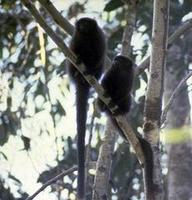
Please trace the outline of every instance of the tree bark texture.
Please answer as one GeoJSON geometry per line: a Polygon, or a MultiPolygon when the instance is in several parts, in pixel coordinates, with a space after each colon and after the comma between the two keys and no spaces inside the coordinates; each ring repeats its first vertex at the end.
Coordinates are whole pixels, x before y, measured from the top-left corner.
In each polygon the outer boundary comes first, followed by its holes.
{"type": "Polygon", "coordinates": [[[108,196],[109,186],[110,172],[112,160],[112,156],[117,135],[116,132],[115,128],[112,124],[110,120],[109,119],[106,125],[105,137],[103,141],[103,143],[100,149],[99,156],[96,167],[96,173],[94,181],[93,192],[92,200],[104,200],[108,199],[109,195],[108,196]]]}
{"type": "MultiPolygon", "coordinates": [[[[162,176],[160,162],[159,139],[160,120],[162,105],[163,82],[164,68],[166,60],[167,40],[169,12],[169,0],[154,0],[153,20],[152,41],[152,50],[150,64],[150,70],[149,79],[146,97],[144,112],[144,128],[145,138],[151,143],[154,156],[153,155],[154,161],[154,183],[158,186],[158,190],[154,191],[154,196],[148,192],[148,188],[145,186],[145,195],[147,200],[162,200],[164,196],[163,189],[162,180],[162,176]]],[[[146,183],[147,177],[144,177],[146,183]]]]}

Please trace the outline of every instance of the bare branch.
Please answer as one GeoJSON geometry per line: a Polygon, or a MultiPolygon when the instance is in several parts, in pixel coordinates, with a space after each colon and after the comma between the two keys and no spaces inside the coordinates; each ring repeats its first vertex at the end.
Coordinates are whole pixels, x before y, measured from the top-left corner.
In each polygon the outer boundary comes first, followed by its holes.
{"type": "Polygon", "coordinates": [[[21,0],[22,3],[28,8],[31,13],[35,18],[36,20],[45,31],[52,39],[62,51],[65,55],[67,57],[73,61],[74,62],[78,61],[77,60],[77,57],[73,52],[69,50],[67,46],[60,37],[57,36],[54,31],[50,28],[42,17],[37,10],[33,4],[29,1],[25,0],[21,0]]]}
{"type": "Polygon", "coordinates": [[[72,24],[70,24],[70,22],[60,14],[60,13],[55,7],[50,0],[38,0],[40,3],[48,12],[52,17],[55,22],[64,30],[70,35],[72,35],[74,31],[74,28],[72,24]]]}
{"type": "Polygon", "coordinates": [[[179,27],[178,28],[169,38],[168,41],[168,45],[170,45],[174,42],[182,35],[191,28],[192,28],[192,19],[190,19],[188,20],[179,27]]]}
{"type": "Polygon", "coordinates": [[[150,60],[150,56],[146,58],[135,70],[135,75],[139,75],[144,72],[144,71],[149,65],[150,60]]]}
{"type": "MultiPolygon", "coordinates": [[[[179,27],[178,28],[169,38],[168,41],[168,47],[174,42],[182,35],[191,28],[192,28],[192,19],[189,20],[184,23],[184,24],[179,27]]],[[[149,66],[150,56],[146,58],[136,69],[135,74],[138,75],[140,74],[149,66]]]]}
{"type": "Polygon", "coordinates": [[[192,76],[192,72],[191,72],[185,76],[180,82],[173,92],[169,100],[164,109],[162,113],[161,120],[161,126],[166,120],[166,118],[168,111],[170,108],[175,98],[183,87],[186,81],[192,76]]]}
{"type": "Polygon", "coordinates": [[[49,180],[38,189],[33,195],[29,196],[26,200],[32,200],[34,198],[47,187],[52,184],[58,180],[71,173],[77,170],[77,166],[75,166],[69,169],[64,171],[55,177],[49,180]]]}

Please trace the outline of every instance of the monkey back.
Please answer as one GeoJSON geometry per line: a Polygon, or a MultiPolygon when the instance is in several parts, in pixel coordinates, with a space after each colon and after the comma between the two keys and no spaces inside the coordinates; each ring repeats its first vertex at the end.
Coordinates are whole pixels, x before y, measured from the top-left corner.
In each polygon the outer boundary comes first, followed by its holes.
{"type": "MultiPolygon", "coordinates": [[[[106,48],[106,44],[105,37],[102,31],[97,24],[98,23],[94,20],[89,18],[81,18],[81,19],[77,21],[75,26],[75,30],[70,43],[70,48],[86,66],[86,73],[93,75],[98,79],[101,75],[104,63],[105,52],[106,48]]],[[[74,82],[79,82],[84,83],[85,81],[81,74],[78,71],[74,66],[70,63],[68,68],[69,74],[74,82]]]]}

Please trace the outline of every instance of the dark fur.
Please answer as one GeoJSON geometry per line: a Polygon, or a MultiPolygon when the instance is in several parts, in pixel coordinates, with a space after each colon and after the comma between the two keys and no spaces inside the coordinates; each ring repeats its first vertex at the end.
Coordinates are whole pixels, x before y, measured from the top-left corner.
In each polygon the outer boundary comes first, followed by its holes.
{"type": "MultiPolygon", "coordinates": [[[[88,18],[82,18],[78,20],[75,26],[75,31],[72,37],[70,45],[70,49],[78,56],[78,59],[84,63],[86,67],[85,73],[87,73],[94,76],[98,79],[101,75],[104,63],[105,51],[106,48],[105,37],[102,31],[98,26],[95,20],[88,18]]],[[[85,159],[85,134],[86,130],[87,108],[87,104],[89,93],[90,86],[78,70],[70,63],[68,69],[69,74],[76,87],[76,97],[77,115],[76,113],[77,121],[77,130],[78,140],[77,144],[78,152],[77,159],[78,157],[78,170],[77,195],[80,200],[84,198],[85,183],[84,179],[85,175],[85,165],[84,167],[85,159]]]]}
{"type": "MultiPolygon", "coordinates": [[[[124,115],[128,113],[130,109],[131,105],[131,96],[130,94],[132,87],[133,82],[134,74],[133,64],[132,64],[131,60],[123,56],[116,56],[112,64],[112,67],[107,71],[102,80],[101,84],[105,90],[106,93],[110,96],[112,100],[118,107],[117,111],[112,115],[112,114],[105,104],[100,100],[98,100],[98,106],[100,110],[106,112],[107,114],[111,119],[113,123],[117,128],[120,134],[123,138],[127,140],[124,134],[119,127],[114,117],[112,116],[123,115],[124,115]]],[[[147,182],[146,180],[148,192],[149,194],[153,194],[153,159],[153,155],[151,147],[149,143],[144,139],[139,136],[138,137],[138,138],[142,148],[145,155],[146,162],[145,171],[145,177],[147,177],[147,182]]]]}
{"type": "MultiPolygon", "coordinates": [[[[105,91],[111,98],[113,102],[117,105],[119,109],[113,114],[116,115],[122,115],[129,112],[131,104],[131,99],[130,92],[132,87],[134,74],[133,66],[131,60],[123,56],[116,56],[114,60],[113,59],[112,67],[107,71],[102,80],[101,84],[103,87],[105,91]]],[[[109,113],[109,111],[106,105],[100,100],[98,100],[98,105],[101,111],[105,111],[105,112],[109,113]]]]}

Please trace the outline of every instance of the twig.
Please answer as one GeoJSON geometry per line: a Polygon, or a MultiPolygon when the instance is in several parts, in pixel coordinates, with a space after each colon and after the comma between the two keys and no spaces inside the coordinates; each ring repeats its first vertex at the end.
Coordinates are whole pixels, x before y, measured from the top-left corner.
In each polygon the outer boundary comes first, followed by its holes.
{"type": "MultiPolygon", "coordinates": [[[[168,39],[168,47],[174,42],[183,34],[189,29],[192,27],[192,19],[191,19],[187,21],[182,25],[172,34],[171,35],[168,39]]],[[[149,65],[150,56],[146,58],[136,69],[135,74],[138,75],[142,73],[149,65]]]]}
{"type": "Polygon", "coordinates": [[[77,166],[75,166],[69,169],[64,171],[55,177],[49,180],[38,189],[33,195],[29,196],[26,200],[32,200],[34,198],[47,187],[52,184],[58,180],[71,173],[77,170],[77,166]]]}
{"type": "MultiPolygon", "coordinates": [[[[90,85],[95,89],[98,94],[100,99],[107,105],[112,104],[113,106],[114,107],[110,106],[110,110],[113,114],[117,108],[118,107],[114,104],[109,96],[107,98],[106,96],[103,88],[93,76],[84,74],[85,69],[85,65],[81,62],[80,65],[76,55],[69,49],[60,37],[56,35],[54,31],[48,26],[35,7],[30,1],[26,0],[21,0],[22,3],[29,9],[31,13],[35,18],[36,20],[45,31],[53,40],[65,55],[69,61],[73,63],[74,67],[79,71],[90,85]]],[[[141,165],[145,164],[144,163],[144,157],[139,141],[131,127],[129,126],[123,116],[119,116],[116,118],[120,127],[122,127],[122,130],[135,151],[137,157],[141,165]]]]}
{"type": "Polygon", "coordinates": [[[24,70],[26,63],[27,63],[33,49],[33,45],[32,44],[28,46],[30,47],[27,48],[27,54],[26,52],[25,57],[22,61],[18,70],[20,72],[22,72],[24,70]]]}
{"type": "Polygon", "coordinates": [[[161,117],[161,125],[165,122],[168,111],[170,108],[170,107],[172,104],[175,98],[184,85],[187,80],[192,76],[192,72],[191,72],[187,74],[180,82],[173,92],[170,98],[163,111],[161,117]]]}

